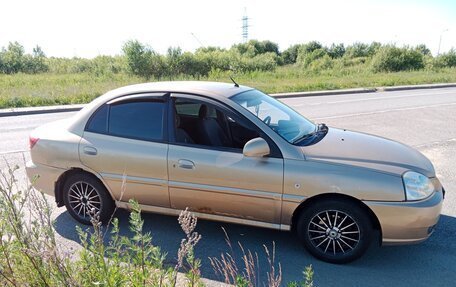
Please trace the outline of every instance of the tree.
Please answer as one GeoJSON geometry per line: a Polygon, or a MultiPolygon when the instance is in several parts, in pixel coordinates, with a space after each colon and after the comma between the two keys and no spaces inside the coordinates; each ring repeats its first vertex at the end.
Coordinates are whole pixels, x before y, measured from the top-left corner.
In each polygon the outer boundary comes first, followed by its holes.
{"type": "Polygon", "coordinates": [[[345,47],[343,43],[338,44],[334,44],[334,42],[327,50],[328,55],[332,58],[340,58],[344,56],[346,49],[345,51],[345,47]]]}
{"type": "Polygon", "coordinates": [[[282,52],[281,56],[282,58],[283,64],[295,64],[298,56],[299,49],[304,45],[300,44],[295,44],[286,49],[286,50],[282,52]]]}
{"type": "Polygon", "coordinates": [[[382,46],[383,45],[379,42],[375,42],[375,41],[371,43],[367,49],[367,56],[371,57],[375,55],[380,49],[382,46]]]}
{"type": "Polygon", "coordinates": [[[176,76],[182,73],[180,66],[180,64],[182,56],[182,51],[180,47],[175,48],[171,47],[169,47],[167,51],[167,63],[168,67],[167,72],[167,76],[171,77],[176,76]]]}
{"type": "Polygon", "coordinates": [[[33,55],[26,54],[28,55],[23,56],[23,72],[28,73],[33,73],[31,74],[46,72],[50,69],[49,68],[45,61],[46,59],[45,53],[43,51],[40,46],[36,46],[33,50],[33,55]]]}
{"type": "Polygon", "coordinates": [[[127,64],[130,72],[135,75],[142,77],[146,79],[150,79],[154,72],[153,70],[152,61],[153,56],[155,56],[155,52],[149,47],[143,44],[136,40],[130,40],[124,44],[122,50],[125,55],[127,59],[127,64]]]}
{"type": "Polygon", "coordinates": [[[321,43],[317,41],[311,41],[301,46],[299,50],[303,53],[311,53],[315,51],[315,50],[322,49],[323,47],[321,43]]]}
{"type": "Polygon", "coordinates": [[[369,56],[369,45],[368,45],[364,43],[355,43],[352,45],[347,47],[346,52],[346,53],[350,58],[367,57],[369,56]]]}
{"type": "Polygon", "coordinates": [[[2,48],[0,55],[1,61],[1,65],[0,69],[2,73],[11,74],[20,72],[23,70],[24,60],[24,47],[17,42],[10,42],[7,49],[2,48]]]}
{"type": "Polygon", "coordinates": [[[431,52],[429,48],[424,44],[420,44],[415,47],[415,51],[416,50],[425,56],[431,56],[431,52]]]}

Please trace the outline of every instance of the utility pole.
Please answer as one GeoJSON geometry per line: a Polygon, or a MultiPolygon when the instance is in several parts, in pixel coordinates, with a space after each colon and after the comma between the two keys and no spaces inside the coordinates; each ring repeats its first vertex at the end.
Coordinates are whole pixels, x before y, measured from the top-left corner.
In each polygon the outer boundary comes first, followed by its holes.
{"type": "Polygon", "coordinates": [[[242,18],[242,38],[244,43],[247,42],[248,38],[248,26],[249,28],[248,21],[249,19],[247,15],[246,8],[244,8],[244,16],[242,18]]]}
{"type": "Polygon", "coordinates": [[[444,30],[440,33],[440,35],[438,49],[437,57],[440,53],[440,49],[441,47],[442,37],[444,32],[448,31],[448,29],[446,29],[444,30]]]}

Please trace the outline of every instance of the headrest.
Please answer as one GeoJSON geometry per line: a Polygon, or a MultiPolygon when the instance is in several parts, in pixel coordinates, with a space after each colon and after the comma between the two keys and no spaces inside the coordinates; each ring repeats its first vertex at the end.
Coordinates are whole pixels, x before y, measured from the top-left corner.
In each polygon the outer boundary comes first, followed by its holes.
{"type": "Polygon", "coordinates": [[[199,114],[198,115],[200,119],[203,119],[207,117],[208,108],[207,107],[205,104],[202,104],[199,110],[199,114]]]}
{"type": "Polygon", "coordinates": [[[176,112],[175,117],[175,127],[178,128],[180,127],[180,118],[178,114],[176,112]]]}

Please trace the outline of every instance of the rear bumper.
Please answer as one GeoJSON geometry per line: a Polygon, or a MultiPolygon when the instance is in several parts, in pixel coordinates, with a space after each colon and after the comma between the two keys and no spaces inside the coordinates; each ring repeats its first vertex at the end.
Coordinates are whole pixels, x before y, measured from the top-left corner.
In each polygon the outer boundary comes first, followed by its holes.
{"type": "Polygon", "coordinates": [[[62,173],[63,174],[66,170],[64,169],[56,168],[40,164],[36,164],[29,160],[26,165],[26,172],[29,179],[32,185],[32,186],[46,194],[53,196],[55,196],[55,184],[62,173]]]}
{"type": "Polygon", "coordinates": [[[365,202],[376,215],[380,223],[382,231],[382,241],[383,245],[393,245],[417,243],[424,241],[432,234],[439,219],[442,207],[444,194],[442,188],[426,199],[420,201],[410,202],[365,202]]]}

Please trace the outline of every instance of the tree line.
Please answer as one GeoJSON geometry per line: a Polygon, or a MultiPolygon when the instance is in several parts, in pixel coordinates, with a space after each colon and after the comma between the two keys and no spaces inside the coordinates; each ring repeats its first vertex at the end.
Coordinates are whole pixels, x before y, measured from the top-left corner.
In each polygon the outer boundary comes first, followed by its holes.
{"type": "Polygon", "coordinates": [[[165,54],[156,53],[150,46],[134,39],[125,43],[122,48],[122,56],[99,56],[92,59],[78,58],[65,58],[47,57],[40,47],[36,46],[31,54],[25,53],[24,47],[16,42],[11,42],[0,50],[0,73],[6,74],[25,73],[31,74],[48,72],[53,73],[93,73],[97,75],[108,75],[114,73],[128,73],[148,79],[174,78],[182,75],[196,78],[203,77],[214,71],[231,71],[237,73],[245,73],[257,71],[273,71],[279,66],[289,65],[307,71],[316,71],[357,66],[377,72],[393,72],[426,69],[435,69],[456,67],[456,50],[452,49],[448,52],[434,57],[425,45],[399,47],[389,44],[382,44],[378,42],[366,43],[355,43],[351,45],[337,44],[325,46],[316,41],[293,45],[283,51],[279,50],[278,44],[270,41],[251,40],[245,43],[236,44],[227,49],[215,47],[202,47],[193,52],[184,52],[178,47],[170,47],[165,54]]]}

